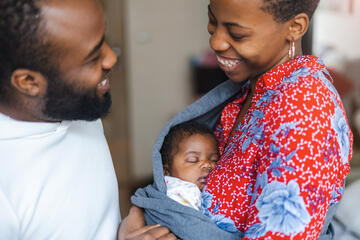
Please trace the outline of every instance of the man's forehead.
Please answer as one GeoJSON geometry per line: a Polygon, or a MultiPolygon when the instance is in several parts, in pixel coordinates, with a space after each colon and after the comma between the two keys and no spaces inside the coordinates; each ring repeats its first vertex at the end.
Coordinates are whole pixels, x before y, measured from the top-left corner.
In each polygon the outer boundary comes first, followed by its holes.
{"type": "Polygon", "coordinates": [[[60,44],[69,44],[81,41],[85,48],[87,44],[91,45],[99,39],[104,33],[105,29],[104,17],[101,6],[97,0],[52,0],[54,1],[47,2],[42,5],[42,11],[45,30],[51,38],[60,44]]]}

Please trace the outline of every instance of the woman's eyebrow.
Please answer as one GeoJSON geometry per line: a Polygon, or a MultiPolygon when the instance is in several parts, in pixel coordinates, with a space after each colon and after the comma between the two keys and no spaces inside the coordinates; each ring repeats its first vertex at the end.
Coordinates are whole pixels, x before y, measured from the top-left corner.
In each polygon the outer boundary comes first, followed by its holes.
{"type": "MultiPolygon", "coordinates": [[[[222,24],[228,27],[238,27],[240,28],[249,30],[250,28],[247,27],[239,24],[238,23],[230,22],[226,22],[222,24]]],[[[208,6],[208,11],[211,16],[215,18],[216,18],[212,11],[210,7],[210,3],[208,6]]]]}
{"type": "Polygon", "coordinates": [[[247,27],[239,24],[237,23],[229,22],[225,22],[224,25],[230,27],[236,27],[249,30],[250,28],[247,27]]]}

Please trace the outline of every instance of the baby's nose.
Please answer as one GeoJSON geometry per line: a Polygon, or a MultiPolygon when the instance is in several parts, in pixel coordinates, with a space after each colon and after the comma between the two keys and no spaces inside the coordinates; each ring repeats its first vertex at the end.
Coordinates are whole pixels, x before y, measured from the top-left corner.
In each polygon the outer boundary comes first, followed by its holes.
{"type": "Polygon", "coordinates": [[[211,171],[213,168],[213,166],[211,162],[209,161],[204,161],[204,163],[202,165],[202,169],[204,170],[211,171]]]}

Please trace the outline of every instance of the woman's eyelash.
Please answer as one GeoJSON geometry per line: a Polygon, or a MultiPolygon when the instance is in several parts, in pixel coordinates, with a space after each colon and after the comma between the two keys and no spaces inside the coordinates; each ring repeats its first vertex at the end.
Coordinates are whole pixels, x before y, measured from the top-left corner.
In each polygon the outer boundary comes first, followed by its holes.
{"type": "Polygon", "coordinates": [[[232,38],[236,41],[242,40],[245,36],[242,35],[242,36],[235,35],[230,33],[231,38],[232,38]]]}
{"type": "Polygon", "coordinates": [[[215,20],[210,17],[209,18],[209,23],[213,25],[216,25],[217,21],[216,23],[216,20],[215,20]]]}

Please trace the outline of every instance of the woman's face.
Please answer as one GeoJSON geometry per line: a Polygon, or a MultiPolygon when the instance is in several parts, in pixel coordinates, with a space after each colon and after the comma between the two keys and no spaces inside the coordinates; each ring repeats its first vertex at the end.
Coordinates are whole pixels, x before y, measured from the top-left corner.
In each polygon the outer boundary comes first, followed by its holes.
{"type": "Polygon", "coordinates": [[[275,66],[287,61],[288,57],[289,42],[287,40],[290,24],[287,22],[283,23],[279,23],[274,20],[272,15],[266,12],[261,9],[262,0],[210,0],[208,12],[209,17],[208,30],[210,34],[210,46],[216,53],[220,67],[224,70],[228,77],[237,82],[240,82],[249,79],[255,79],[275,66]]]}

